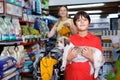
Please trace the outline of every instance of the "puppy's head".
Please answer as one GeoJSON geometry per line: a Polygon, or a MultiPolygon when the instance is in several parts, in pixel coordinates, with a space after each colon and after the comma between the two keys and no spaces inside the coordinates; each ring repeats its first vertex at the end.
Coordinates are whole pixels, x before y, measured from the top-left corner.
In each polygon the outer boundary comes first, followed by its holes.
{"type": "Polygon", "coordinates": [[[64,36],[60,37],[58,40],[58,45],[57,43],[58,48],[64,49],[65,46],[70,44],[70,42],[68,38],[64,36]]]}

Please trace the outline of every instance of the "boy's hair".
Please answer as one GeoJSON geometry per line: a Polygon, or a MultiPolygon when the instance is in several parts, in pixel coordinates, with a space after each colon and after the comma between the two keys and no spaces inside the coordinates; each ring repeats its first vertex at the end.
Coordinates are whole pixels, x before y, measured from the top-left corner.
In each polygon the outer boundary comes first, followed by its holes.
{"type": "Polygon", "coordinates": [[[74,24],[76,25],[76,21],[80,18],[78,17],[82,17],[83,15],[83,17],[88,19],[89,23],[90,23],[91,20],[89,14],[83,11],[78,11],[75,15],[73,19],[74,24]]]}

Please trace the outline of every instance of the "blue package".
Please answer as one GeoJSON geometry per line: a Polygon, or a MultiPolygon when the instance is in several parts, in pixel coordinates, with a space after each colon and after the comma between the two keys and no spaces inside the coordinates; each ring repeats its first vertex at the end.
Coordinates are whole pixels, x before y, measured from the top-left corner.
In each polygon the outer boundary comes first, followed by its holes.
{"type": "Polygon", "coordinates": [[[17,62],[15,58],[6,56],[0,56],[0,71],[3,71],[7,69],[16,64],[16,62],[17,62]]]}
{"type": "Polygon", "coordinates": [[[16,71],[16,66],[13,66],[4,71],[0,71],[0,79],[5,77],[16,71]]]}

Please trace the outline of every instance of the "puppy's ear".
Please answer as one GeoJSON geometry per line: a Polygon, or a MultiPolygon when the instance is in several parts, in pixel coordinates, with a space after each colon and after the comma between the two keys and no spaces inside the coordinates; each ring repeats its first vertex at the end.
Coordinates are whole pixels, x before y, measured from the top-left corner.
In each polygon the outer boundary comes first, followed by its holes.
{"type": "Polygon", "coordinates": [[[69,39],[65,38],[64,39],[64,46],[71,44],[70,43],[69,39]]]}

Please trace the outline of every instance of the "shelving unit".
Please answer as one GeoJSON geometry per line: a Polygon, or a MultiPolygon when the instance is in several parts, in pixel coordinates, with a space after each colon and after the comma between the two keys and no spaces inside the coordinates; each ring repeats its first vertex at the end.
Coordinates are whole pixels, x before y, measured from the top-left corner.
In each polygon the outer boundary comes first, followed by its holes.
{"type": "Polygon", "coordinates": [[[100,78],[99,76],[100,80],[106,79],[104,80],[107,80],[106,77],[112,69],[114,70],[115,63],[117,59],[116,59],[114,51],[114,48],[112,46],[112,39],[117,36],[120,38],[120,30],[110,30],[110,28],[105,29],[107,28],[96,28],[92,27],[88,29],[90,30],[89,31],[93,34],[97,36],[101,39],[102,44],[102,48],[104,59],[105,57],[105,62],[101,69],[100,74],[100,78]]]}
{"type": "Polygon", "coordinates": [[[112,39],[116,36],[120,37],[120,30],[113,30],[105,29],[104,31],[104,28],[100,30],[99,30],[95,28],[91,28],[90,31],[91,33],[101,38],[102,44],[103,54],[105,58],[105,62],[109,62],[113,63],[114,62],[114,58],[113,55],[114,57],[112,44],[112,39]]]}
{"type": "MultiPolygon", "coordinates": [[[[21,18],[22,16],[22,8],[21,3],[16,1],[17,2],[11,3],[13,2],[9,2],[12,0],[0,0],[0,17],[1,17],[5,19],[7,17],[9,17],[11,21],[11,18],[21,18]]],[[[2,51],[4,47],[9,46],[14,46],[21,45],[19,44],[23,41],[22,40],[18,40],[14,39],[15,40],[11,39],[5,40],[0,39],[0,53],[2,51]]],[[[20,80],[19,77],[20,76],[18,71],[16,70],[14,71],[9,75],[1,79],[0,80],[20,80]]],[[[7,28],[10,28],[11,27],[9,23],[8,25],[6,22],[7,28]]],[[[0,33],[0,35],[2,35],[4,34],[0,33]]],[[[8,35],[10,35],[10,34],[9,32],[8,35]]],[[[0,36],[0,37],[1,38],[3,37],[0,36]]],[[[12,36],[8,36],[10,37],[12,36]]]]}
{"type": "Polygon", "coordinates": [[[103,50],[105,58],[105,61],[108,62],[114,62],[114,58],[113,55],[114,57],[112,43],[112,39],[116,36],[120,37],[120,30],[104,30],[103,33],[104,33],[101,37],[103,46],[103,50]]]}

